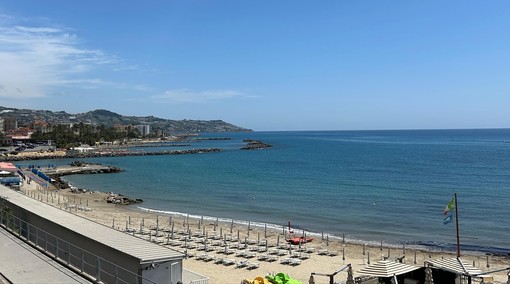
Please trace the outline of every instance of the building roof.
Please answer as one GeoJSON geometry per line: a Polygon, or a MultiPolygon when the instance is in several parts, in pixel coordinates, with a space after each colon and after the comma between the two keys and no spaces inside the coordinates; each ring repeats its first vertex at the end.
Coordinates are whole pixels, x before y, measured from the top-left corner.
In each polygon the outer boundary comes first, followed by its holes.
{"type": "Polygon", "coordinates": [[[461,260],[460,258],[451,258],[447,259],[441,259],[426,261],[426,262],[430,267],[439,269],[451,272],[460,275],[484,277],[489,276],[477,268],[466,262],[461,260]]]}
{"type": "Polygon", "coordinates": [[[13,163],[1,162],[0,163],[0,170],[5,171],[13,172],[16,171],[16,167],[13,163]]]}
{"type": "Polygon", "coordinates": [[[408,273],[415,270],[420,269],[420,267],[414,266],[392,261],[385,260],[381,260],[368,266],[361,269],[358,273],[364,275],[374,276],[379,277],[392,277],[395,275],[399,275],[408,273]]]}
{"type": "Polygon", "coordinates": [[[80,216],[75,215],[31,198],[0,185],[0,195],[8,198],[9,202],[43,218],[65,227],[79,234],[139,259],[141,263],[159,262],[169,260],[181,259],[185,257],[183,254],[174,250],[158,245],[113,229],[109,227],[96,223],[80,216]]]}

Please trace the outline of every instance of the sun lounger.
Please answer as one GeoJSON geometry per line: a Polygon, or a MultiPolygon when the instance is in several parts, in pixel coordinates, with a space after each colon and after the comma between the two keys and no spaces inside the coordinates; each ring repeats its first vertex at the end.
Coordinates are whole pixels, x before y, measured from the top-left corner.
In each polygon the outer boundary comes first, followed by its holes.
{"type": "Polygon", "coordinates": [[[235,264],[235,260],[231,259],[223,259],[223,265],[228,266],[235,264]]]}
{"type": "Polygon", "coordinates": [[[336,251],[329,251],[328,254],[328,256],[337,256],[338,254],[338,252],[336,251]]]}
{"type": "Polygon", "coordinates": [[[280,262],[282,264],[290,264],[292,259],[290,258],[283,258],[285,259],[281,259],[280,262]]]}
{"type": "Polygon", "coordinates": [[[222,264],[224,260],[225,259],[220,258],[216,258],[214,261],[215,264],[222,264]]]}
{"type": "Polygon", "coordinates": [[[270,249],[268,252],[268,254],[273,255],[277,255],[278,253],[278,249],[270,249]]]}
{"type": "Polygon", "coordinates": [[[294,266],[299,265],[301,264],[301,260],[297,259],[291,259],[290,261],[290,265],[294,266]]]}
{"type": "Polygon", "coordinates": [[[313,247],[310,247],[306,248],[305,252],[310,253],[311,253],[315,252],[315,248],[313,247]]]}
{"type": "Polygon", "coordinates": [[[249,246],[248,249],[250,251],[258,251],[258,247],[256,246],[249,246]]]}
{"type": "Polygon", "coordinates": [[[278,251],[277,255],[281,256],[289,254],[288,253],[288,251],[284,250],[278,250],[278,251]]]}
{"type": "Polygon", "coordinates": [[[251,270],[259,268],[259,263],[255,263],[256,262],[252,263],[248,263],[247,268],[249,270],[251,270]]]}
{"type": "Polygon", "coordinates": [[[310,257],[310,255],[305,253],[301,253],[299,257],[299,259],[304,260],[309,259],[310,257]]]}
{"type": "Polygon", "coordinates": [[[256,258],[261,261],[266,261],[268,259],[268,255],[260,255],[256,258]]]}
{"type": "Polygon", "coordinates": [[[279,259],[275,256],[271,255],[269,255],[266,261],[271,262],[277,261],[279,259]]]}
{"type": "Polygon", "coordinates": [[[245,255],[246,258],[252,258],[256,256],[256,253],[250,252],[246,252],[245,255]]]}
{"type": "Polygon", "coordinates": [[[326,249],[321,249],[323,250],[319,250],[318,253],[320,255],[328,255],[329,253],[330,252],[326,249]]]}
{"type": "Polygon", "coordinates": [[[242,268],[247,266],[248,264],[248,260],[243,260],[241,261],[236,263],[236,268],[242,268]]]}

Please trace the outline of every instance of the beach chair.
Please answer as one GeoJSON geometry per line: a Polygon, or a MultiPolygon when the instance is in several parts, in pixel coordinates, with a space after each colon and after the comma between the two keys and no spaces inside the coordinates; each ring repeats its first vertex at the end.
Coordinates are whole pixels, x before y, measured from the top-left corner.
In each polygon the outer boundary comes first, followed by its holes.
{"type": "Polygon", "coordinates": [[[214,258],[214,263],[217,264],[223,264],[224,259],[220,258],[216,258],[215,260],[214,258]]]}
{"type": "Polygon", "coordinates": [[[288,254],[288,251],[284,250],[278,250],[277,256],[278,255],[279,256],[283,256],[288,254]]]}
{"type": "Polygon", "coordinates": [[[235,260],[231,259],[224,259],[223,261],[223,265],[228,266],[235,264],[235,260]]]}
{"type": "Polygon", "coordinates": [[[248,260],[247,259],[236,263],[236,268],[243,268],[247,266],[248,262],[248,260]]]}
{"type": "Polygon", "coordinates": [[[247,267],[245,267],[249,270],[251,270],[259,268],[259,263],[254,262],[252,263],[248,263],[247,267]]]}
{"type": "Polygon", "coordinates": [[[277,261],[278,259],[276,256],[272,255],[268,255],[268,257],[266,261],[271,262],[277,261]]]}
{"type": "Polygon", "coordinates": [[[290,259],[290,263],[289,264],[293,266],[296,266],[301,264],[301,260],[297,259],[290,259]]]}
{"type": "Polygon", "coordinates": [[[280,264],[290,264],[292,259],[290,258],[284,258],[280,260],[280,264]]]}
{"type": "Polygon", "coordinates": [[[338,255],[338,251],[329,251],[327,255],[333,257],[333,256],[337,256],[338,255]]]}
{"type": "Polygon", "coordinates": [[[261,261],[266,261],[268,259],[268,255],[260,255],[256,258],[261,261]]]}
{"type": "Polygon", "coordinates": [[[304,260],[309,259],[310,257],[310,255],[305,253],[301,253],[299,257],[299,259],[304,260]]]}
{"type": "Polygon", "coordinates": [[[330,252],[326,249],[323,249],[318,251],[318,255],[328,255],[329,253],[330,252]]]}
{"type": "Polygon", "coordinates": [[[305,251],[305,252],[310,253],[311,253],[315,252],[315,248],[313,247],[307,247],[305,251]]]}
{"type": "Polygon", "coordinates": [[[278,249],[270,249],[268,252],[268,254],[273,255],[277,255],[278,253],[278,249]]]}

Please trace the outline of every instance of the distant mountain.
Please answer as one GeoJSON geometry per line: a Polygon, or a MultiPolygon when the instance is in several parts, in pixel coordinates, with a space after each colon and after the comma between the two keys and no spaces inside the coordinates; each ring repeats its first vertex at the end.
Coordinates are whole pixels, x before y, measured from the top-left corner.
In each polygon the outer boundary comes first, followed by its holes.
{"type": "Polygon", "coordinates": [[[100,125],[101,124],[110,127],[116,124],[127,125],[150,125],[152,130],[159,129],[167,134],[186,133],[213,132],[248,132],[253,130],[244,128],[219,120],[172,120],[154,117],[154,116],[141,117],[133,116],[126,116],[102,109],[95,110],[84,113],[70,114],[64,111],[60,111],[54,112],[46,110],[16,109],[0,106],[0,116],[8,116],[16,118],[19,126],[26,125],[36,120],[40,120],[51,124],[68,123],[88,123],[100,125]]]}

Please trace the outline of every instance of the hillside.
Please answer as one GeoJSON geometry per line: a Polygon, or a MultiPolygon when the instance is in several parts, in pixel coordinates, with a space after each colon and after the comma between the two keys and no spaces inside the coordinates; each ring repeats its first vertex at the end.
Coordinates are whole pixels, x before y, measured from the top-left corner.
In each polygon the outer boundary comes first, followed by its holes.
{"type": "Polygon", "coordinates": [[[6,116],[15,117],[18,121],[18,125],[25,125],[37,120],[44,121],[51,124],[68,123],[77,123],[81,122],[85,123],[100,124],[110,127],[115,124],[132,125],[148,124],[153,129],[159,129],[168,134],[183,133],[212,132],[247,132],[252,130],[244,128],[219,120],[172,120],[160,118],[152,116],[142,117],[121,115],[104,109],[95,110],[84,113],[71,114],[64,111],[59,111],[55,112],[46,110],[19,109],[0,106],[0,116],[6,116]]]}

